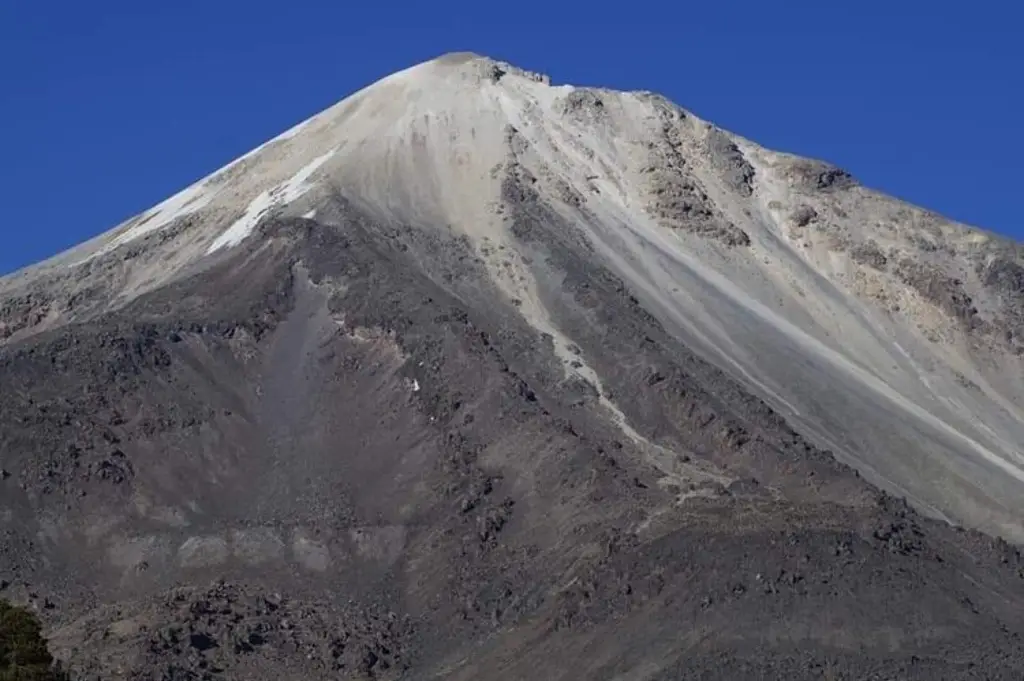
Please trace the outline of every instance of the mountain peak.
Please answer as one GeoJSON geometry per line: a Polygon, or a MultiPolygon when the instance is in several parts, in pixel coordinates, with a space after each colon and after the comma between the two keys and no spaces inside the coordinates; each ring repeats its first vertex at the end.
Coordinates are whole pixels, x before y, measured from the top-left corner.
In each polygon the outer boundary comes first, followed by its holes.
{"type": "Polygon", "coordinates": [[[545,74],[538,73],[521,68],[508,62],[471,52],[450,52],[435,58],[429,62],[442,66],[460,68],[472,68],[483,77],[495,80],[508,73],[546,84],[550,84],[550,77],[545,74]]]}
{"type": "Polygon", "coordinates": [[[551,84],[548,77],[473,53],[455,52],[426,61],[374,82],[114,230],[35,269],[0,281],[0,294],[20,300],[46,300],[45,310],[5,323],[3,334],[14,340],[104,313],[265,246],[270,226],[286,219],[309,221],[310,229],[343,230],[345,218],[333,207],[342,202],[377,224],[397,225],[426,239],[460,239],[482,252],[501,246],[522,256],[500,264],[481,256],[490,282],[506,299],[519,301],[517,314],[564,349],[573,344],[538,299],[541,275],[527,264],[531,247],[522,242],[524,215],[547,215],[550,223],[572,225],[560,234],[627,281],[675,334],[757,387],[758,393],[839,451],[934,514],[965,519],[1024,538],[1024,519],[1007,510],[1007,495],[1024,488],[1024,471],[1011,444],[1024,435],[1024,377],[988,368],[1017,355],[1024,332],[1017,305],[1020,258],[1000,241],[865,189],[831,164],[774,152],[703,121],[658,95],[551,84]],[[830,385],[806,376],[807,389],[794,386],[800,371],[781,359],[795,354],[814,359],[800,365],[816,376],[829,367],[855,401],[879,405],[866,437],[842,419],[811,418],[821,402],[837,399],[830,385]],[[939,466],[935,475],[963,488],[955,495],[907,473],[915,468],[877,459],[904,427],[904,417],[919,425],[920,457],[939,466]],[[957,461],[966,451],[986,464],[972,476],[961,475],[957,461]],[[764,330],[754,355],[737,344],[752,325],[764,330]],[[946,401],[935,402],[934,392],[941,384],[946,401]]]}
{"type": "Polygon", "coordinates": [[[456,52],[378,80],[92,242],[0,282],[0,519],[3,595],[34,602],[83,678],[319,678],[819,678],[825,669],[845,678],[955,678],[972,659],[981,677],[1023,678],[1024,557],[1005,543],[950,527],[947,520],[1024,543],[1024,364],[1024,263],[1011,244],[872,191],[830,164],[770,150],[709,124],[658,95],[551,84],[546,77],[483,57],[456,52]]]}
{"type": "Polygon", "coordinates": [[[457,65],[475,61],[481,61],[492,62],[496,61],[484,55],[470,51],[452,51],[440,55],[430,60],[440,64],[457,65]]]}

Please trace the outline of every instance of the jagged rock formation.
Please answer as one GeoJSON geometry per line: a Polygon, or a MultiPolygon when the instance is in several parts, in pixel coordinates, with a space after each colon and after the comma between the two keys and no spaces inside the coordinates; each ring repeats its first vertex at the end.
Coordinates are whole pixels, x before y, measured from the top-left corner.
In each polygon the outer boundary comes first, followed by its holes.
{"type": "Polygon", "coordinates": [[[1024,668],[1024,560],[1013,545],[959,525],[1024,540],[1021,403],[1022,265],[1015,245],[874,193],[831,165],[775,153],[714,127],[656,95],[554,86],[546,77],[474,55],[447,55],[377,82],[104,236],[0,282],[0,520],[3,595],[39,606],[63,657],[85,678],[644,678],[1019,678],[1024,668]]]}

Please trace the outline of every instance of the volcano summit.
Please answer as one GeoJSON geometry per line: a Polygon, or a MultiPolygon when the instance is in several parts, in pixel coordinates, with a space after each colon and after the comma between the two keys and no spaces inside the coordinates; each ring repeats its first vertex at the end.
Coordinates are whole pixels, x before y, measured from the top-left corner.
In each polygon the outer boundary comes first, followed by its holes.
{"type": "Polygon", "coordinates": [[[0,506],[2,596],[39,606],[59,654],[84,678],[673,679],[1020,678],[1024,671],[1024,560],[1013,545],[1024,541],[1024,265],[1016,243],[885,196],[832,165],[769,150],[712,125],[656,94],[553,85],[548,77],[473,54],[451,54],[389,75],[109,232],[0,281],[0,506]]]}

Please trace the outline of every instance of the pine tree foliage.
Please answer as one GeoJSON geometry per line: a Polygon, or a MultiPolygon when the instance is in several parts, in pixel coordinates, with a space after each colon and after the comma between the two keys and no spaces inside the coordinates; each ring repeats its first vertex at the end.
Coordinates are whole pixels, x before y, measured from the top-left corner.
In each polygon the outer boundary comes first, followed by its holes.
{"type": "Polygon", "coordinates": [[[66,681],[66,676],[57,669],[42,633],[41,625],[35,615],[25,608],[14,606],[0,599],[0,681],[66,681]]]}

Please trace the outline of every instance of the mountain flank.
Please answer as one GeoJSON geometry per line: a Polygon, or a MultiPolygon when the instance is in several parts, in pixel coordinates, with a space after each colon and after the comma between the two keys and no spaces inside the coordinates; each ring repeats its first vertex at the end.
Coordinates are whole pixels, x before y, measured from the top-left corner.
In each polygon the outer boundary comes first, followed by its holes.
{"type": "Polygon", "coordinates": [[[1019,679],[1024,673],[1024,604],[1021,325],[1024,264],[1015,243],[884,196],[831,164],[771,151],[713,125],[655,94],[555,85],[549,77],[476,55],[454,53],[385,77],[113,230],[0,281],[0,596],[38,611],[57,655],[79,679],[1019,679]]]}

